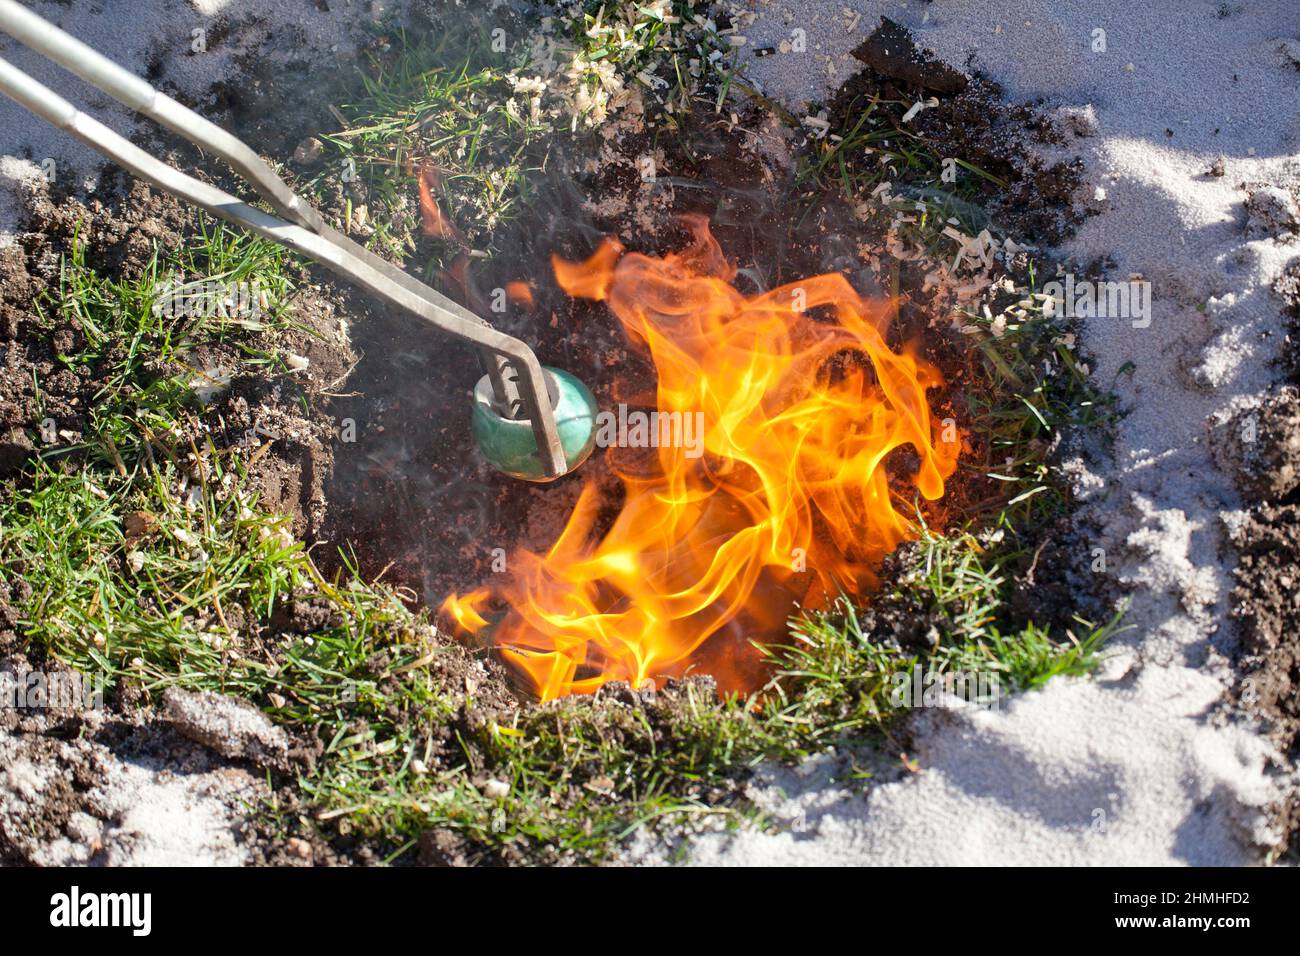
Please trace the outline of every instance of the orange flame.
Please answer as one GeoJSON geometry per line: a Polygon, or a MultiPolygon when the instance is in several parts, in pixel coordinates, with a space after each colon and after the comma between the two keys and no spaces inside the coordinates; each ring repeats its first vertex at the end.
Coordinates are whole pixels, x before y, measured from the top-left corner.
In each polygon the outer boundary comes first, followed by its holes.
{"type": "Polygon", "coordinates": [[[422,229],[425,234],[443,238],[460,240],[460,235],[455,225],[446,215],[434,197],[434,191],[441,188],[441,172],[431,163],[426,161],[420,168],[418,179],[419,202],[422,219],[422,229]]]}
{"type": "Polygon", "coordinates": [[[650,475],[612,462],[626,493],[621,510],[598,542],[593,540],[601,506],[594,483],[586,485],[564,530],[547,554],[518,553],[506,584],[447,599],[444,608],[465,632],[487,632],[506,660],[527,675],[541,700],[593,691],[606,682],[623,679],[635,687],[692,672],[713,674],[721,692],[754,690],[766,676],[752,641],[780,640],[795,605],[821,607],[841,591],[860,596],[876,584],[878,562],[917,530],[903,515],[913,510],[910,493],[892,492],[882,463],[891,450],[911,444],[919,462],[912,481],[924,499],[937,500],[956,465],[959,442],[942,440],[942,424],[932,419],[925,390],[942,384],[940,374],[910,349],[896,354],[883,339],[891,304],[862,300],[841,274],[826,274],[748,299],[729,284],[735,274],[702,218],[691,218],[695,241],[688,250],[661,258],[628,253],[608,239],[587,263],[553,262],[559,285],[573,296],[604,300],[634,340],[648,350],[658,374],[657,403],[661,441],[650,475]],[[702,449],[682,440],[702,415],[702,449]],[[509,608],[491,624],[489,604],[509,608]]]}
{"type": "Polygon", "coordinates": [[[535,299],[531,288],[528,283],[520,281],[506,283],[505,290],[507,297],[515,304],[527,308],[532,308],[535,304],[535,299]]]}

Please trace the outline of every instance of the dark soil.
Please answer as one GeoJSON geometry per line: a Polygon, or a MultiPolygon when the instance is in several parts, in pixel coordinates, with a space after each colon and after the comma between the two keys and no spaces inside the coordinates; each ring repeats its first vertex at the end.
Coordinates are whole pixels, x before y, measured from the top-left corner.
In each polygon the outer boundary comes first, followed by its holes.
{"type": "MultiPolygon", "coordinates": [[[[1242,442],[1248,423],[1241,417],[1228,423],[1216,448],[1221,462],[1234,472],[1249,509],[1247,520],[1233,535],[1241,556],[1232,599],[1243,645],[1238,663],[1241,675],[1237,698],[1245,710],[1261,720],[1284,758],[1278,772],[1287,772],[1300,757],[1300,603],[1296,598],[1300,585],[1300,393],[1300,365],[1293,350],[1288,356],[1291,384],[1279,390],[1259,411],[1247,413],[1252,419],[1254,441],[1242,442]]],[[[1300,795],[1293,795],[1276,810],[1285,835],[1284,847],[1292,859],[1300,858],[1300,795]]],[[[1300,337],[1300,266],[1293,266],[1278,287],[1292,324],[1288,338],[1293,343],[1300,337]]]]}
{"type": "MultiPolygon", "coordinates": [[[[829,105],[833,127],[850,130],[873,99],[909,103],[934,94],[938,106],[921,111],[906,125],[900,121],[908,107],[879,101],[873,115],[887,117],[897,126],[914,132],[931,152],[940,157],[958,157],[1006,183],[1005,188],[965,171],[961,173],[979,189],[976,218],[1000,234],[1013,236],[1018,243],[1057,244],[1069,237],[1085,216],[1076,199],[1082,180],[1082,160],[1077,158],[1046,163],[1033,147],[1062,144],[1063,136],[1046,116],[1043,101],[1018,104],[1006,102],[1000,85],[979,75],[967,78],[909,46],[907,32],[886,19],[879,30],[853,54],[867,65],[843,85],[829,105]]],[[[872,163],[876,157],[846,156],[849,165],[872,163]]]]}
{"type": "Polygon", "coordinates": [[[34,303],[47,288],[57,284],[62,257],[71,252],[73,237],[80,227],[89,265],[106,272],[138,277],[147,266],[156,246],[165,249],[176,246],[187,218],[175,200],[158,198],[144,185],[134,183],[114,211],[96,199],[87,206],[72,198],[60,201],[41,192],[33,193],[29,220],[18,246],[0,250],[0,480],[20,470],[42,441],[41,424],[51,418],[62,445],[79,442],[90,403],[103,384],[90,369],[71,370],[57,358],[78,351],[85,340],[76,322],[38,315],[34,303]]]}

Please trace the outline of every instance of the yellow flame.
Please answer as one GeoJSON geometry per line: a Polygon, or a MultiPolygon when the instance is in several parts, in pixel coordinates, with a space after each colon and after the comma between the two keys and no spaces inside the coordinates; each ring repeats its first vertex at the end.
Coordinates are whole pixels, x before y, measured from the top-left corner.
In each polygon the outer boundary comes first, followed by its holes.
{"type": "Polygon", "coordinates": [[[540,699],[593,691],[607,681],[626,680],[636,687],[693,672],[712,673],[722,692],[753,690],[765,677],[752,641],[779,639],[794,607],[822,607],[838,592],[861,595],[875,585],[878,562],[916,531],[900,509],[911,510],[910,500],[895,503],[883,463],[890,451],[910,444],[920,461],[912,482],[923,498],[937,500],[956,465],[958,442],[940,440],[941,425],[931,415],[925,391],[943,383],[937,370],[908,349],[896,354],[883,339],[891,304],[863,300],[841,274],[822,275],[747,299],[730,284],[735,274],[702,218],[690,219],[696,241],[686,250],[660,258],[628,253],[609,240],[586,263],[553,262],[558,282],[571,295],[605,301],[634,341],[649,352],[658,375],[656,406],[661,413],[703,414],[703,455],[677,445],[659,447],[652,474],[615,467],[626,499],[608,531],[595,540],[599,506],[595,485],[586,485],[563,532],[545,555],[520,552],[504,585],[449,598],[444,606],[459,627],[475,635],[490,627],[483,611],[490,602],[507,609],[490,634],[505,660],[527,675],[540,699]]]}

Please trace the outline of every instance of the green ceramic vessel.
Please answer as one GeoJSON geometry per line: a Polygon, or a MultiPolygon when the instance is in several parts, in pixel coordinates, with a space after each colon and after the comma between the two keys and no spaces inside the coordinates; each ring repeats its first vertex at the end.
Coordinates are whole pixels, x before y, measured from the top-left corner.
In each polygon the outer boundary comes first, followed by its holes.
{"type": "MultiPolygon", "coordinates": [[[[490,380],[485,375],[475,387],[472,417],[472,430],[479,449],[493,467],[510,476],[533,482],[547,482],[555,479],[545,474],[530,419],[514,420],[503,417],[493,406],[490,380]]],[[[543,369],[551,396],[558,431],[569,471],[576,469],[589,457],[595,447],[597,406],[593,394],[580,380],[565,371],[548,367],[543,369]]]]}

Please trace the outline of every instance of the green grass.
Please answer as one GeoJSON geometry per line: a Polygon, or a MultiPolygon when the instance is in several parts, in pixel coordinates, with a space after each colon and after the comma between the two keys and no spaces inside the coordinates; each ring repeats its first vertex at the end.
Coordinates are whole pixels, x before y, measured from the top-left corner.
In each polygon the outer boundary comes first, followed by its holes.
{"type": "MultiPolygon", "coordinates": [[[[0,508],[0,580],[21,575],[33,589],[21,622],[26,641],[114,687],[128,679],[152,695],[172,685],[250,698],[286,728],[318,737],[325,750],[299,783],[322,830],[372,839],[389,855],[404,853],[429,827],[454,830],[469,841],[471,859],[599,861],[641,824],[670,817],[681,821],[722,814],[737,819],[752,813],[735,793],[744,772],[764,758],[790,759],[835,745],[861,746],[880,737],[898,706],[890,697],[891,677],[920,663],[866,628],[851,605],[800,621],[794,646],[772,652],[780,671],[773,692],[750,700],[717,701],[704,686],[689,684],[644,705],[627,706],[606,698],[567,699],[537,708],[474,711],[474,693],[437,667],[440,656],[457,654],[395,595],[350,576],[327,582],[277,517],[259,512],[237,476],[218,471],[191,496],[176,494],[178,474],[168,465],[137,482],[95,470],[65,471],[41,465],[22,494],[7,494],[0,508]],[[308,599],[329,610],[332,623],[302,635],[277,633],[271,624],[278,606],[308,599]],[[148,533],[132,537],[129,517],[149,513],[148,533]],[[488,781],[506,785],[497,796],[488,781]]],[[[1107,627],[1062,647],[1031,627],[1009,636],[998,630],[987,569],[967,539],[929,539],[925,577],[904,585],[913,599],[921,593],[952,623],[927,668],[997,672],[1006,691],[1036,686],[1056,673],[1084,673],[1107,627]]]]}
{"type": "Polygon", "coordinates": [[[530,89],[516,87],[541,75],[526,42],[543,39],[538,28],[505,27],[506,49],[493,49],[494,36],[484,25],[460,25],[418,36],[395,30],[392,51],[372,57],[360,72],[361,94],[337,108],[344,128],[324,136],[328,157],[302,184],[344,227],[353,222],[357,191],[345,187],[354,178],[363,186],[369,224],[360,238],[389,257],[402,262],[419,253],[418,267],[427,278],[467,248],[491,255],[494,236],[524,210],[558,150],[594,154],[602,140],[589,127],[623,95],[638,94],[661,118],[652,136],[677,128],[677,117],[702,95],[721,101],[712,87],[727,85],[735,50],[692,19],[690,4],[674,3],[679,23],[666,23],[647,5],[588,3],[566,9],[546,38],[560,46],[561,69],[549,75],[534,112],[530,89]],[[424,240],[417,200],[419,170],[427,160],[439,171],[441,185],[434,197],[462,233],[462,240],[424,240]],[[727,50],[725,57],[709,61],[713,50],[727,50]]]}
{"type": "Polygon", "coordinates": [[[945,158],[934,152],[920,133],[900,121],[913,102],[863,94],[854,99],[846,112],[855,117],[852,127],[828,131],[824,137],[813,139],[799,157],[795,183],[811,197],[832,187],[853,204],[862,204],[880,222],[897,219],[896,235],[903,244],[919,244],[928,254],[950,259],[956,251],[951,240],[943,235],[949,225],[972,237],[991,224],[980,202],[988,189],[1007,186],[1000,178],[958,157],[954,157],[955,181],[945,182],[945,158]],[[891,184],[889,203],[874,192],[885,183],[891,184]]]}
{"type": "Polygon", "coordinates": [[[1000,707],[1008,695],[1040,686],[1055,675],[1083,676],[1096,665],[1098,648],[1118,629],[1120,615],[1100,624],[1078,619],[1075,631],[1055,637],[1032,622],[1019,622],[1004,608],[1007,568],[970,534],[936,535],[927,532],[920,541],[903,547],[905,571],[864,610],[842,598],[833,609],[804,615],[793,621],[793,643],[767,649],[778,670],[773,693],[763,699],[764,719],[773,737],[773,752],[786,757],[838,746],[862,745],[888,728],[887,719],[917,704],[911,697],[898,695],[899,679],[920,667],[924,674],[970,678],[970,690],[981,688],[989,699],[962,693],[961,683],[948,688],[971,701],[1000,707]],[[899,634],[909,632],[931,647],[922,650],[899,640],[899,634]]]}
{"type": "Polygon", "coordinates": [[[962,519],[979,520],[997,514],[996,525],[1012,533],[1032,533],[1069,510],[1068,496],[1061,482],[1053,476],[1043,458],[1055,437],[1067,431],[1092,435],[1103,445],[1108,445],[1118,413],[1113,395],[1101,391],[1091,379],[1084,360],[1075,352],[1073,337],[1043,313],[1043,302],[1032,295],[1032,285],[1018,286],[1001,316],[1005,320],[995,332],[992,328],[999,317],[970,312],[963,314],[964,336],[972,346],[969,373],[974,386],[963,389],[964,416],[971,424],[981,455],[960,461],[962,472],[992,479],[998,486],[990,496],[964,505],[962,519]]]}
{"type": "Polygon", "coordinates": [[[103,386],[91,401],[82,443],[60,446],[50,454],[60,455],[88,448],[123,475],[141,459],[167,447],[158,437],[182,433],[181,421],[196,407],[195,388],[217,384],[214,379],[237,368],[264,369],[277,364],[273,353],[253,344],[251,333],[268,333],[289,326],[285,304],[293,292],[286,253],[274,244],[199,217],[195,239],[184,245],[170,262],[160,262],[156,254],[140,277],[127,280],[101,276],[86,265],[84,243],[74,238],[72,252],[62,261],[57,289],[44,293],[34,305],[41,322],[48,327],[71,323],[81,330],[81,344],[74,354],[57,356],[61,366],[75,372],[105,370],[103,386]],[[233,295],[229,306],[213,304],[205,289],[243,283],[248,295],[247,308],[239,308],[233,295]],[[229,359],[224,369],[213,367],[195,357],[226,353],[229,359]]]}
{"type": "MultiPolygon", "coordinates": [[[[513,93],[505,77],[516,63],[502,63],[502,57],[489,51],[490,38],[475,30],[412,38],[404,32],[398,35],[399,53],[395,58],[374,61],[372,70],[363,72],[364,95],[340,108],[349,125],[326,138],[335,153],[311,185],[318,192],[326,180],[356,173],[369,190],[375,232],[369,241],[402,261],[415,250],[418,212],[414,205],[420,164],[427,160],[440,168],[446,193],[437,197],[454,221],[464,224],[471,242],[489,236],[525,200],[529,173],[545,164],[547,124],[532,119],[527,109],[519,111],[506,108],[513,93]]],[[[353,214],[350,198],[342,220],[351,221],[353,214]]]]}

